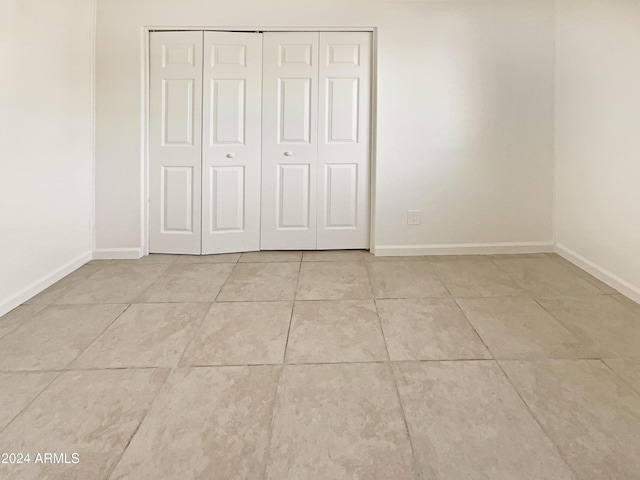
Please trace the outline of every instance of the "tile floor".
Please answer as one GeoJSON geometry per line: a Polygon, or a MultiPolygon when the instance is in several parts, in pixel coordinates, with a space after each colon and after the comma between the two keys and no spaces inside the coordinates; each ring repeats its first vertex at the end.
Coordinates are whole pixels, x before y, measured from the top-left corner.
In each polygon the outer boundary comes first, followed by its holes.
{"type": "Polygon", "coordinates": [[[0,479],[271,480],[362,479],[615,480],[640,478],[640,307],[556,255],[377,258],[364,251],[334,252],[265,252],[200,257],[153,255],[137,261],[92,261],[1,319],[0,328],[0,452],[29,453],[31,464],[0,464],[0,479]],[[78,454],[79,464],[36,463],[37,453],[78,454]]]}

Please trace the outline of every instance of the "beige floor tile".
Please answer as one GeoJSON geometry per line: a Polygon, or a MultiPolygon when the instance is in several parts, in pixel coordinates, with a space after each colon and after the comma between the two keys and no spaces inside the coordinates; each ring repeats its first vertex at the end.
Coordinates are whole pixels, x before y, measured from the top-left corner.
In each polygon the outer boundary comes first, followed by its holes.
{"type": "Polygon", "coordinates": [[[592,285],[602,292],[609,294],[618,294],[617,290],[609,286],[592,275],[581,269],[581,268],[565,259],[558,254],[552,253],[554,254],[548,254],[549,258],[555,261],[592,285]]]}
{"type": "Polygon", "coordinates": [[[250,479],[263,479],[274,402],[280,367],[264,367],[236,367],[179,369],[172,374],[109,480],[133,479],[138,480],[186,480],[205,479],[209,480],[250,479]]]}
{"type": "Polygon", "coordinates": [[[582,338],[593,343],[597,353],[592,356],[600,358],[640,357],[640,314],[634,312],[608,295],[580,295],[582,296],[537,298],[538,302],[560,322],[563,326],[577,337],[582,338]]]}
{"type": "Polygon", "coordinates": [[[355,299],[372,299],[373,295],[364,262],[303,262],[300,271],[300,277],[296,296],[296,300],[332,300],[355,299]]]}
{"type": "Polygon", "coordinates": [[[240,253],[231,253],[227,254],[198,255],[179,255],[176,259],[174,263],[179,264],[206,263],[237,263],[241,255],[240,253]]]}
{"type": "Polygon", "coordinates": [[[0,370],[48,370],[63,369],[72,361],[126,309],[126,305],[111,304],[109,305],[52,305],[42,310],[31,320],[21,325],[0,340],[0,370]]]}
{"type": "Polygon", "coordinates": [[[110,326],[76,359],[70,367],[83,369],[90,368],[162,367],[175,367],[209,307],[209,304],[199,303],[164,303],[162,304],[134,304],[110,326]]]}
{"type": "Polygon", "coordinates": [[[123,265],[124,264],[138,265],[157,264],[170,264],[175,262],[181,255],[167,254],[150,254],[137,259],[131,259],[113,260],[113,264],[123,265]]]}
{"type": "Polygon", "coordinates": [[[153,302],[213,302],[218,294],[222,286],[229,276],[234,268],[234,264],[182,264],[178,265],[170,265],[166,271],[136,299],[136,303],[153,302]]]}
{"type": "Polygon", "coordinates": [[[203,323],[198,329],[182,360],[182,365],[240,365],[281,364],[283,360],[293,304],[289,302],[233,302],[213,304],[203,323]]]}
{"type": "MultiPolygon", "coordinates": [[[[58,373],[54,372],[37,372],[19,373],[13,372],[11,373],[0,373],[0,416],[0,431],[24,408],[50,383],[54,380],[58,373]]],[[[0,472],[1,472],[4,465],[0,465],[0,472]]],[[[4,447],[1,452],[5,452],[4,447]]]]}
{"type": "Polygon", "coordinates": [[[455,480],[469,479],[536,480],[557,480],[574,478],[554,446],[528,411],[498,366],[492,361],[399,363],[393,365],[403,406],[416,455],[421,465],[424,478],[455,480]]]}
{"type": "Polygon", "coordinates": [[[495,254],[486,255],[486,258],[493,260],[518,259],[544,259],[549,257],[550,253],[527,253],[525,254],[495,254]]]}
{"type": "Polygon", "coordinates": [[[640,313],[640,305],[629,298],[623,295],[619,294],[612,295],[612,299],[613,298],[620,303],[621,303],[632,310],[637,313],[640,313]]]}
{"type": "Polygon", "coordinates": [[[389,262],[406,261],[410,262],[421,261],[426,261],[428,257],[424,256],[377,256],[371,253],[372,252],[364,251],[362,255],[365,261],[370,262],[389,262]]]}
{"type": "Polygon", "coordinates": [[[414,480],[415,476],[411,450],[389,367],[383,364],[340,364],[336,365],[298,365],[285,367],[278,392],[269,460],[265,479],[269,480],[372,479],[414,480]]]}
{"type": "Polygon", "coordinates": [[[518,258],[498,260],[494,260],[495,264],[514,279],[528,293],[540,295],[570,295],[593,294],[602,293],[600,290],[582,278],[553,259],[547,258],[518,258]]]}
{"type": "Polygon", "coordinates": [[[492,358],[482,341],[455,302],[451,299],[395,299],[376,301],[391,360],[423,360],[488,359],[492,358]]]}
{"type": "Polygon", "coordinates": [[[533,362],[500,361],[510,379],[550,437],[559,448],[580,479],[587,480],[629,480],[638,478],[640,467],[640,396],[632,390],[605,365],[597,360],[549,360],[533,362]]]}
{"type": "Polygon", "coordinates": [[[294,300],[300,265],[296,262],[285,262],[281,263],[237,263],[218,296],[217,301],[257,301],[294,300]]]}
{"type": "Polygon", "coordinates": [[[147,370],[107,370],[63,373],[23,412],[0,434],[0,441],[3,451],[31,453],[31,463],[20,465],[2,465],[3,480],[81,480],[106,478],[146,413],[156,393],[164,381],[168,371],[147,370]],[[78,454],[79,464],[35,464],[36,454],[45,452],[66,453],[70,462],[74,452],[78,454]]]}
{"type": "Polygon", "coordinates": [[[382,361],[387,359],[385,346],[374,301],[359,301],[327,301],[295,302],[286,355],[286,363],[321,363],[382,361]]]}
{"type": "Polygon", "coordinates": [[[295,262],[300,262],[302,258],[302,252],[296,251],[259,251],[257,252],[247,252],[242,254],[238,261],[241,263],[250,263],[295,262]]]}
{"type": "Polygon", "coordinates": [[[114,261],[113,259],[95,259],[88,262],[87,261],[87,265],[97,265],[101,266],[102,265],[112,264],[114,261]]]}
{"type": "Polygon", "coordinates": [[[634,359],[606,359],[604,361],[610,368],[640,394],[640,358],[636,358],[634,359]]]}
{"type": "Polygon", "coordinates": [[[470,255],[426,255],[426,260],[433,264],[442,263],[448,263],[454,261],[466,262],[477,261],[490,261],[495,255],[479,255],[474,254],[470,255]]]}
{"type": "Polygon", "coordinates": [[[530,297],[505,297],[501,298],[458,299],[458,303],[495,358],[583,358],[594,357],[596,353],[595,346],[588,339],[574,335],[530,297]]]}
{"type": "Polygon", "coordinates": [[[325,251],[305,251],[303,254],[302,261],[309,262],[307,261],[318,262],[339,262],[346,261],[350,262],[357,261],[364,261],[364,251],[360,250],[329,250],[325,251]]]}
{"type": "Polygon", "coordinates": [[[61,304],[111,303],[132,303],[142,292],[165,272],[169,265],[165,264],[148,265],[115,264],[99,267],[98,271],[57,299],[54,303],[61,304]]]}
{"type": "Polygon", "coordinates": [[[522,293],[522,289],[517,286],[512,278],[503,272],[493,263],[485,257],[469,258],[446,261],[429,259],[435,270],[451,294],[458,297],[484,297],[517,295],[522,293]]]}
{"type": "Polygon", "coordinates": [[[100,266],[87,264],[81,267],[32,298],[25,303],[32,304],[47,305],[53,302],[100,270],[100,266]]]}
{"type": "Polygon", "coordinates": [[[450,296],[448,291],[435,273],[432,266],[428,262],[422,261],[415,262],[368,262],[366,266],[371,282],[375,298],[425,298],[450,296]]]}
{"type": "Polygon", "coordinates": [[[2,338],[20,325],[25,323],[30,320],[41,310],[46,306],[44,305],[31,305],[23,304],[1,317],[0,318],[0,338],[2,338]]]}

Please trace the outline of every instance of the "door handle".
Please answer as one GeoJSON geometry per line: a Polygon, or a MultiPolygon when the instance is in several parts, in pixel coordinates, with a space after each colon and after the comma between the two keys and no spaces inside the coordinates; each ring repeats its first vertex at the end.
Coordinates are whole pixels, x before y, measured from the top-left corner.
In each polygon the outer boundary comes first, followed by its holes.
{"type": "Polygon", "coordinates": [[[228,158],[235,158],[235,154],[233,153],[229,153],[225,156],[228,158]]]}
{"type": "Polygon", "coordinates": [[[284,154],[284,156],[293,156],[293,152],[291,151],[285,151],[284,154]]]}

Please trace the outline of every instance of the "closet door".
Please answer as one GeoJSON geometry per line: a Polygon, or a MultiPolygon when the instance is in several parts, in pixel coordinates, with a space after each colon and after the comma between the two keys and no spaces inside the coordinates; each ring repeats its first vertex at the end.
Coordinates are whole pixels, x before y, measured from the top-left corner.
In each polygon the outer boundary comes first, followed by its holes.
{"type": "Polygon", "coordinates": [[[371,34],[366,32],[322,32],[320,36],[319,93],[318,178],[317,249],[348,249],[365,248],[369,246],[370,118],[371,34]]]}
{"type": "Polygon", "coordinates": [[[261,250],[291,250],[316,248],[316,228],[317,140],[318,46],[319,34],[302,32],[288,33],[263,33],[263,148],[261,250]]]}
{"type": "Polygon", "coordinates": [[[149,156],[149,187],[150,191],[149,218],[150,252],[196,254],[201,254],[201,193],[200,188],[201,166],[202,66],[203,32],[151,32],[150,37],[150,53],[149,156]]]}
{"type": "Polygon", "coordinates": [[[262,79],[262,35],[254,33],[204,32],[202,179],[202,254],[260,250],[261,125],[262,79]]]}

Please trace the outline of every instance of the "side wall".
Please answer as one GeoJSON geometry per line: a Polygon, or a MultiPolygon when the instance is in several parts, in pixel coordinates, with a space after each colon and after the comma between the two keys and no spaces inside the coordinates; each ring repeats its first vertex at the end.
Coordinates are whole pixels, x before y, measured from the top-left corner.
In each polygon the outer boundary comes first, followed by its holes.
{"type": "Polygon", "coordinates": [[[0,205],[0,266],[0,316],[91,259],[92,187],[92,102],[91,93],[94,10],[94,2],[83,0],[22,0],[4,2],[0,18],[0,59],[2,82],[0,93],[0,205]]]}
{"type": "Polygon", "coordinates": [[[558,146],[557,185],[557,237],[559,253],[636,300],[640,300],[640,2],[628,0],[559,0],[557,7],[557,124],[558,146]]]}
{"type": "Polygon", "coordinates": [[[97,30],[96,253],[101,257],[139,256],[144,244],[141,222],[142,177],[141,172],[142,67],[144,60],[142,33],[144,26],[199,27],[376,27],[378,32],[377,79],[377,138],[375,219],[375,247],[377,254],[407,253],[551,250],[553,242],[554,3],[550,0],[490,1],[464,0],[438,1],[416,0],[276,0],[268,2],[260,0],[186,0],[179,2],[159,2],[152,0],[98,0],[97,30]],[[422,224],[407,226],[407,210],[421,210],[422,224]]]}

